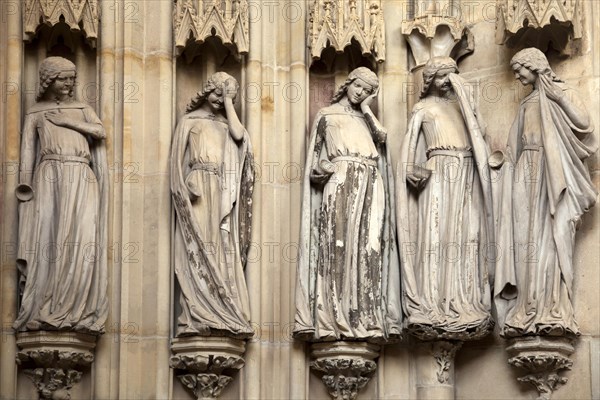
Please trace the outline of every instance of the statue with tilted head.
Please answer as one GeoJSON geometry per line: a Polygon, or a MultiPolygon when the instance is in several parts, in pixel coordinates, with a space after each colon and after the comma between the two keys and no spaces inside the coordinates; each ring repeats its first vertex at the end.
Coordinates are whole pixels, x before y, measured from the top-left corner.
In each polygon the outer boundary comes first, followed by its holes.
{"type": "Polygon", "coordinates": [[[370,104],[377,95],[379,82],[375,73],[363,66],[352,71],[345,82],[333,97],[332,105],[321,109],[316,117],[310,137],[305,171],[296,300],[295,336],[309,341],[357,340],[381,343],[400,336],[401,330],[400,287],[394,216],[392,180],[386,143],[387,133],[370,109],[370,104]]]}
{"type": "Polygon", "coordinates": [[[174,133],[171,152],[171,190],[176,216],[174,236],[174,258],[177,280],[181,293],[180,299],[181,311],[177,325],[177,336],[207,336],[222,335],[244,338],[252,336],[253,330],[249,323],[250,309],[244,273],[250,241],[251,225],[252,193],[254,185],[254,168],[249,135],[236,114],[233,104],[239,89],[238,81],[222,71],[212,75],[205,86],[189,104],[174,133]]]}
{"type": "Polygon", "coordinates": [[[423,70],[424,85],[419,102],[414,106],[402,147],[398,169],[398,234],[400,247],[403,289],[403,305],[406,316],[406,327],[413,334],[423,340],[472,340],[487,335],[493,326],[488,273],[493,265],[493,256],[490,252],[490,246],[493,242],[493,208],[489,169],[487,165],[489,154],[484,137],[484,127],[468,86],[458,74],[456,62],[451,57],[434,57],[427,62],[423,70]]]}
{"type": "Polygon", "coordinates": [[[516,79],[526,86],[532,86],[532,92],[522,100],[505,148],[495,151],[491,159],[495,167],[500,169],[503,180],[502,195],[506,200],[508,212],[502,213],[497,236],[501,246],[515,248],[499,261],[496,271],[496,300],[503,337],[514,337],[531,335],[548,336],[579,336],[579,329],[574,317],[572,301],[573,279],[573,254],[576,232],[582,217],[595,203],[597,194],[584,161],[598,150],[590,117],[577,93],[566,85],[553,72],[544,54],[536,48],[528,48],[516,53],[510,62],[516,79]]]}

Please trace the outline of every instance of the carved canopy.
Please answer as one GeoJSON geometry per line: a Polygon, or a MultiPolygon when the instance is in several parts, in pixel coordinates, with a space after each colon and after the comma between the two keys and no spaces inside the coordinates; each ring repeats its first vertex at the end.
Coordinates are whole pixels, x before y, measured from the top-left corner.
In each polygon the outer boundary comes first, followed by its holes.
{"type": "Polygon", "coordinates": [[[249,49],[248,0],[175,0],[174,19],[174,41],[178,55],[182,54],[187,42],[190,38],[201,44],[208,38],[214,36],[218,37],[224,45],[231,49],[236,54],[247,54],[249,49]]]}
{"type": "Polygon", "coordinates": [[[551,40],[555,46],[561,42],[566,42],[571,38],[579,40],[582,36],[582,0],[498,0],[497,7],[498,12],[497,19],[497,40],[498,44],[517,42],[525,33],[526,27],[533,32],[528,33],[529,38],[535,33],[539,43],[532,43],[530,38],[526,45],[532,45],[536,47],[543,47],[551,40]]]}
{"type": "Polygon", "coordinates": [[[461,0],[452,1],[448,0],[435,1],[431,0],[409,0],[409,6],[406,19],[402,21],[402,32],[409,44],[417,67],[424,65],[432,57],[452,57],[456,60],[464,55],[473,52],[473,40],[472,35],[462,18],[461,5],[461,0]]]}
{"type": "Polygon", "coordinates": [[[28,42],[34,39],[40,26],[44,24],[51,27],[62,21],[69,26],[71,30],[76,31],[83,30],[89,45],[93,48],[95,48],[98,35],[98,26],[99,20],[97,0],[24,0],[23,25],[23,39],[28,42]]]}
{"type": "Polygon", "coordinates": [[[381,7],[381,0],[314,0],[311,10],[310,29],[308,42],[311,49],[311,55],[313,59],[319,59],[323,50],[331,45],[337,52],[343,52],[345,47],[350,45],[354,42],[358,44],[363,55],[372,57],[378,62],[383,62],[385,58],[385,35],[383,13],[381,7]]]}

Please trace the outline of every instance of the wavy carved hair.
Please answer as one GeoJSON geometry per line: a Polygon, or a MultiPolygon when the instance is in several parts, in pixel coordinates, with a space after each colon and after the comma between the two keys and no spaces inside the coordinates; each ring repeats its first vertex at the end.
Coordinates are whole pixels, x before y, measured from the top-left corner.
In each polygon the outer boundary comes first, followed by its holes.
{"type": "Polygon", "coordinates": [[[364,67],[359,67],[350,72],[347,79],[340,87],[333,96],[331,102],[332,104],[338,102],[346,95],[347,89],[350,84],[357,79],[361,79],[366,83],[372,86],[374,91],[379,87],[379,81],[376,74],[368,68],[364,67]]]}
{"type": "MultiPolygon", "coordinates": [[[[48,57],[41,62],[39,69],[39,86],[36,101],[39,101],[43,99],[47,90],[61,73],[67,71],[71,71],[75,72],[75,80],[76,78],[76,67],[74,63],[62,57],[48,57]]],[[[69,97],[74,97],[73,89],[75,85],[74,84],[69,93],[69,97]]]]}
{"type": "Polygon", "coordinates": [[[539,75],[547,75],[552,81],[559,82],[564,82],[559,78],[557,77],[551,68],[546,57],[543,52],[536,48],[526,48],[516,53],[511,60],[510,64],[513,69],[517,66],[522,66],[539,75]]]}

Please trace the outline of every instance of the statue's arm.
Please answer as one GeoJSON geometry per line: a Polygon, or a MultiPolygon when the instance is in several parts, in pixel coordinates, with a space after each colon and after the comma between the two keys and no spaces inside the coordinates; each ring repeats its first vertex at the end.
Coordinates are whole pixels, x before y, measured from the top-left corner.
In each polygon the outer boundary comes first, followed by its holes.
{"type": "Polygon", "coordinates": [[[374,141],[378,143],[385,143],[387,138],[387,130],[383,126],[378,120],[368,105],[362,108],[365,118],[373,136],[374,141]]]}
{"type": "Polygon", "coordinates": [[[558,104],[575,126],[581,130],[589,130],[591,123],[589,115],[585,107],[573,90],[564,89],[547,78],[543,77],[546,81],[546,96],[551,100],[558,104]]]}
{"type": "Polygon", "coordinates": [[[229,78],[224,84],[223,93],[224,106],[229,127],[230,134],[235,141],[241,141],[246,133],[246,129],[245,128],[240,121],[236,112],[233,104],[233,100],[237,94],[237,88],[235,83],[229,78]]]}
{"type": "Polygon", "coordinates": [[[21,138],[21,155],[19,171],[19,183],[16,190],[17,198],[22,201],[29,201],[33,196],[32,182],[35,165],[37,144],[37,127],[35,114],[30,114],[26,116],[21,138]]]}
{"type": "Polygon", "coordinates": [[[406,179],[414,188],[422,188],[432,173],[432,172],[416,164],[416,155],[419,137],[421,130],[423,116],[422,112],[415,111],[414,109],[408,124],[409,128],[405,140],[408,140],[407,159],[405,167],[406,169],[406,179]]]}
{"type": "Polygon", "coordinates": [[[310,175],[310,181],[317,183],[326,183],[330,176],[334,171],[333,164],[323,156],[323,148],[326,129],[335,129],[335,127],[327,127],[326,116],[321,116],[316,126],[314,149],[309,149],[310,152],[308,156],[312,157],[310,175]]]}
{"type": "Polygon", "coordinates": [[[233,104],[233,99],[229,97],[224,97],[224,105],[228,122],[230,134],[234,140],[238,141],[242,140],[246,131],[245,127],[243,126],[238,117],[233,104]]]}
{"type": "Polygon", "coordinates": [[[45,118],[55,125],[65,127],[69,129],[75,130],[84,135],[88,135],[94,139],[100,140],[105,139],[106,136],[105,131],[100,121],[91,108],[86,107],[83,110],[85,117],[85,121],[77,120],[67,117],[59,112],[48,112],[45,114],[45,118]]]}
{"type": "Polygon", "coordinates": [[[565,112],[577,128],[584,130],[588,130],[591,126],[591,121],[588,113],[585,107],[578,97],[570,90],[565,91],[563,96],[561,96],[557,102],[565,112]]]}

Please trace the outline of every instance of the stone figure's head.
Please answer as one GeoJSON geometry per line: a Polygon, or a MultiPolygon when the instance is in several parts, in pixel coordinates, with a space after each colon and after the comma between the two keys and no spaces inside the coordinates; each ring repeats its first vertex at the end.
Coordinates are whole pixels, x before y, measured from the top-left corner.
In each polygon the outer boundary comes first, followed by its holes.
{"type": "Polygon", "coordinates": [[[222,110],[224,107],[224,97],[228,95],[233,96],[232,101],[235,102],[239,88],[239,84],[234,77],[224,72],[215,72],[209,79],[204,86],[204,88],[196,94],[196,95],[186,107],[186,113],[189,113],[201,107],[204,103],[208,103],[212,111],[222,110]]]}
{"type": "Polygon", "coordinates": [[[52,96],[52,99],[67,97],[72,98],[75,84],[76,74],[76,66],[70,61],[62,57],[48,57],[42,61],[39,70],[39,87],[36,99],[38,102],[48,96],[52,96]]]}
{"type": "Polygon", "coordinates": [[[424,66],[423,75],[424,84],[420,95],[420,99],[426,97],[432,87],[432,86],[442,93],[446,93],[452,89],[452,86],[447,78],[450,73],[459,73],[458,68],[455,60],[450,57],[431,57],[424,66]]]}
{"type": "Polygon", "coordinates": [[[336,103],[346,96],[352,105],[358,105],[367,97],[376,91],[379,86],[379,81],[376,74],[366,67],[359,67],[350,72],[347,79],[334,95],[331,102],[336,103]]]}
{"type": "Polygon", "coordinates": [[[537,80],[539,75],[546,75],[551,81],[560,82],[562,81],[555,75],[550,66],[546,57],[543,52],[536,48],[526,48],[516,53],[511,60],[510,64],[515,74],[515,78],[520,81],[524,85],[533,85],[537,80]]]}

